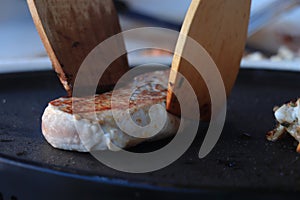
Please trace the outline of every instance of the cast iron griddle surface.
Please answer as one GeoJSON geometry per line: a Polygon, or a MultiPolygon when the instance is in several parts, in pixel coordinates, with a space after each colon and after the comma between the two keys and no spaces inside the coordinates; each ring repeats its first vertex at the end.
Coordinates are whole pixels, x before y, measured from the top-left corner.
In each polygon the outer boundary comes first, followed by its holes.
{"type": "MultiPolygon", "coordinates": [[[[5,75],[0,77],[0,151],[1,155],[16,160],[51,169],[83,175],[90,175],[120,179],[136,183],[144,183],[157,186],[204,189],[208,188],[219,189],[217,188],[241,190],[254,189],[266,191],[300,191],[300,155],[295,152],[296,144],[293,139],[288,136],[279,142],[274,143],[266,141],[265,134],[274,127],[274,119],[272,111],[274,105],[278,105],[297,97],[300,93],[299,73],[242,70],[228,103],[227,119],[224,130],[220,139],[213,151],[204,160],[197,157],[201,142],[201,136],[197,138],[192,146],[180,159],[170,166],[160,171],[144,174],[130,174],[118,172],[103,165],[88,154],[57,150],[48,145],[42,136],[40,127],[43,110],[49,101],[65,94],[54,72],[44,72],[31,74],[5,75]]],[[[141,145],[134,151],[142,151],[154,145],[161,145],[166,141],[156,143],[141,145]]],[[[208,124],[202,124],[199,131],[199,136],[206,130],[208,124]]]]}

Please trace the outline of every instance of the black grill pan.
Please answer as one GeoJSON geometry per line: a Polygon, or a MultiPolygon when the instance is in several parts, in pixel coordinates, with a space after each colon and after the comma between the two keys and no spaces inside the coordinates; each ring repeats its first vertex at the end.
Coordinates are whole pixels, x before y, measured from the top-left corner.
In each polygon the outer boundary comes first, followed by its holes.
{"type": "MultiPolygon", "coordinates": [[[[52,71],[1,75],[0,82],[0,199],[118,199],[184,199],[198,199],[202,198],[223,199],[266,199],[297,198],[300,191],[300,155],[294,152],[297,144],[292,138],[287,136],[281,141],[274,143],[266,141],[265,134],[274,127],[273,106],[281,104],[299,96],[300,88],[299,73],[262,71],[263,70],[241,70],[236,84],[228,103],[227,119],[221,138],[212,152],[205,158],[200,160],[197,156],[207,124],[200,124],[199,135],[188,151],[178,160],[168,167],[159,171],[145,174],[129,174],[116,171],[101,164],[89,154],[57,150],[48,145],[41,135],[41,114],[49,101],[66,94],[52,71]]],[[[151,147],[165,145],[168,140],[144,144],[132,149],[136,151],[148,151],[151,147]]]]}

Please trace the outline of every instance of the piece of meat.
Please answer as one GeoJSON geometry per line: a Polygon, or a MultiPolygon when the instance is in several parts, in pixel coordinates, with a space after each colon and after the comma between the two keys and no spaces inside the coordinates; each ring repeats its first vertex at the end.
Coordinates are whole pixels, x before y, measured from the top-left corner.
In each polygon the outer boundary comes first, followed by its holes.
{"type": "MultiPolygon", "coordinates": [[[[73,97],[67,98],[60,98],[50,102],[42,117],[42,131],[45,138],[53,147],[66,150],[73,150],[83,152],[87,152],[93,150],[116,150],[117,148],[127,148],[143,142],[167,137],[176,133],[180,121],[177,117],[167,113],[166,122],[161,131],[152,138],[150,132],[146,130],[142,132],[135,133],[141,137],[134,137],[121,130],[116,123],[116,121],[122,124],[126,127],[131,119],[138,125],[142,127],[150,124],[150,118],[148,114],[150,107],[156,104],[165,107],[169,70],[157,71],[137,76],[134,81],[123,88],[113,91],[118,103],[113,108],[116,114],[115,118],[113,118],[111,103],[112,92],[106,93],[92,97],[78,98],[73,97]],[[124,111],[129,111],[130,115],[130,119],[124,115],[124,111]],[[126,97],[130,96],[130,100],[126,97]]],[[[153,125],[160,120],[164,116],[159,109],[153,109],[156,120],[153,125]]]]}
{"type": "Polygon", "coordinates": [[[296,139],[299,143],[296,150],[299,154],[300,152],[300,99],[296,100],[298,101],[292,101],[279,107],[275,107],[274,109],[274,113],[277,123],[277,127],[273,130],[267,133],[267,139],[271,141],[275,141],[279,139],[286,133],[288,133],[296,139]]]}

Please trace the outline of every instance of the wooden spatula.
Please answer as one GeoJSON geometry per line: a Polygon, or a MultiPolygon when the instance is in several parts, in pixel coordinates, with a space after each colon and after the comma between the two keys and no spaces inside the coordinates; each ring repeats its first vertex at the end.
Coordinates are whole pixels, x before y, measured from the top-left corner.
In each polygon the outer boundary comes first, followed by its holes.
{"type": "MultiPolygon", "coordinates": [[[[181,34],[187,35],[195,40],[204,47],[213,59],[217,66],[223,78],[227,95],[229,95],[237,76],[240,67],[240,63],[243,53],[247,36],[247,30],[250,12],[250,8],[251,0],[193,0],[191,4],[182,27],[181,34]]],[[[185,91],[186,83],[179,83],[178,72],[185,76],[192,86],[197,96],[201,113],[201,119],[208,120],[210,117],[210,109],[211,105],[209,92],[203,79],[192,66],[192,65],[179,55],[175,55],[173,59],[172,68],[169,81],[170,83],[168,91],[167,104],[167,110],[173,114],[180,115],[180,107],[172,91],[176,86],[179,91],[185,91]]],[[[183,48],[182,53],[190,48],[189,47],[184,40],[178,40],[177,48],[183,48]]],[[[185,105],[192,113],[194,109],[191,104],[185,105]]],[[[215,77],[211,77],[211,81],[213,81],[215,77]]],[[[177,52],[181,52],[179,49],[177,52]]]]}
{"type": "MultiPolygon", "coordinates": [[[[33,18],[38,31],[54,67],[64,87],[71,96],[73,86],[77,72],[83,61],[86,57],[96,46],[109,37],[121,32],[117,14],[112,0],[28,0],[28,4],[33,18]]],[[[104,91],[110,89],[129,68],[126,54],[115,61],[106,72],[99,83],[98,88],[104,91]]],[[[124,41],[116,41],[116,46],[120,49],[125,48],[124,41]]]]}

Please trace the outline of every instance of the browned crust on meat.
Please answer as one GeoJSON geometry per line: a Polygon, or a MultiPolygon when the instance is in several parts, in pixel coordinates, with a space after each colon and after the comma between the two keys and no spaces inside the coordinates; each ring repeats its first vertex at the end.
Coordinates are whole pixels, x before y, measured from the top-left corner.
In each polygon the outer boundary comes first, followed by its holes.
{"type": "MultiPolygon", "coordinates": [[[[128,107],[131,108],[137,105],[154,104],[166,99],[167,88],[162,86],[161,84],[147,82],[143,87],[136,89],[131,98],[129,103],[127,97],[129,93],[132,89],[131,84],[124,88],[116,90],[114,94],[117,100],[118,100],[117,105],[114,105],[114,109],[123,109],[128,107]]],[[[78,98],[61,98],[51,101],[49,104],[58,108],[66,113],[73,114],[73,110],[72,105],[76,105],[76,113],[83,113],[96,112],[103,111],[111,109],[111,102],[112,92],[108,92],[103,94],[92,97],[78,98]]],[[[138,76],[136,81],[144,81],[150,78],[149,73],[144,75],[138,76]]],[[[159,72],[160,77],[168,77],[169,70],[159,72]]],[[[159,82],[166,82],[167,84],[167,79],[163,80],[159,80],[159,82]]]]}

